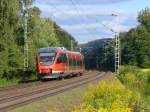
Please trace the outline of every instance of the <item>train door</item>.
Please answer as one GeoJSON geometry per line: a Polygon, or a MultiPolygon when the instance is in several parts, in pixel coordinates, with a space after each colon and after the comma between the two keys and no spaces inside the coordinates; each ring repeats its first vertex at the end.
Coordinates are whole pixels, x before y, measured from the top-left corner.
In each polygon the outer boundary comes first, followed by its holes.
{"type": "Polygon", "coordinates": [[[62,65],[64,68],[64,75],[67,75],[68,66],[68,62],[67,55],[68,54],[64,53],[62,55],[63,60],[63,64],[62,65]]]}
{"type": "Polygon", "coordinates": [[[67,60],[66,69],[66,74],[70,74],[70,58],[69,53],[66,53],[67,60]]]}
{"type": "Polygon", "coordinates": [[[58,58],[56,63],[56,67],[57,71],[61,71],[59,72],[64,73],[66,69],[67,63],[67,58],[65,53],[61,53],[58,58]]]}
{"type": "Polygon", "coordinates": [[[78,59],[76,55],[75,56],[75,72],[78,73],[78,59]]]}

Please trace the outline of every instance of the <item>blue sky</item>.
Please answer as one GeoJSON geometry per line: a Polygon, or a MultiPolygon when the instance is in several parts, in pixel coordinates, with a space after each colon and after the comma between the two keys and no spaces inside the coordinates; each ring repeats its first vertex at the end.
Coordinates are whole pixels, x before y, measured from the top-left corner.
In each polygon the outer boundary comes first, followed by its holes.
{"type": "Polygon", "coordinates": [[[137,26],[138,24],[136,17],[137,17],[138,12],[146,7],[150,7],[150,0],[36,0],[34,5],[40,8],[42,12],[41,16],[50,18],[55,21],[58,25],[69,33],[80,43],[84,43],[93,40],[103,38],[112,38],[114,34],[107,28],[106,28],[102,25],[105,25],[110,28],[117,32],[126,31],[137,26]],[[111,14],[115,14],[118,16],[111,16],[111,14]]]}

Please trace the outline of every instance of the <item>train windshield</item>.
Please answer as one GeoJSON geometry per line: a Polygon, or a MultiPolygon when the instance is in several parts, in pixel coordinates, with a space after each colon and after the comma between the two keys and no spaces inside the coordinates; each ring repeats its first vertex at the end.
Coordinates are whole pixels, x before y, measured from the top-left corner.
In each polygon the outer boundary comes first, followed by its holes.
{"type": "Polygon", "coordinates": [[[49,53],[40,53],[40,63],[47,65],[49,65],[53,64],[56,54],[57,53],[51,53],[53,52],[49,53]]]}

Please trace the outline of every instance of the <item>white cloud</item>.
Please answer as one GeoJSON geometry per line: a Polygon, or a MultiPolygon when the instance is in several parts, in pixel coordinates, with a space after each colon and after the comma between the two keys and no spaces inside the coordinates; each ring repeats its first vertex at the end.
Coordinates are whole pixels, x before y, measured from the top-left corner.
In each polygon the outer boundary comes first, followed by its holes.
{"type": "MultiPolygon", "coordinates": [[[[73,0],[74,3],[85,4],[107,4],[120,2],[129,1],[127,0],[74,0],[76,1],[73,0]]],[[[59,4],[63,3],[67,4],[71,4],[71,1],[69,0],[36,0],[37,3],[41,3],[50,4],[59,4]]]]}
{"type": "Polygon", "coordinates": [[[100,24],[96,23],[92,23],[94,24],[82,24],[68,25],[61,25],[61,27],[65,29],[76,30],[80,30],[84,28],[90,29],[97,28],[102,28],[100,24]]]}
{"type": "Polygon", "coordinates": [[[113,35],[109,35],[105,36],[95,35],[91,36],[87,35],[77,35],[77,38],[76,38],[79,43],[82,44],[80,43],[85,43],[93,40],[107,38],[113,38],[115,36],[113,35]]]}
{"type": "MultiPolygon", "coordinates": [[[[129,30],[130,28],[135,26],[123,24],[126,23],[127,23],[129,19],[132,20],[136,21],[136,14],[130,12],[130,13],[115,7],[109,9],[105,7],[105,8],[101,5],[96,5],[98,4],[93,5],[87,4],[82,4],[75,6],[71,4],[72,5],[65,4],[67,0],[42,0],[44,1],[38,0],[38,6],[42,11],[42,15],[47,17],[51,17],[53,19],[58,23],[60,22],[64,24],[59,24],[61,27],[70,33],[74,35],[72,36],[77,36],[76,39],[81,42],[89,40],[97,39],[101,37],[99,34],[100,33],[92,34],[88,33],[93,31],[91,30],[97,30],[97,32],[101,32],[103,34],[109,35],[113,33],[111,32],[100,23],[102,23],[111,28],[116,32],[125,31],[129,30]],[[110,14],[115,14],[119,15],[117,17],[113,17],[111,21],[109,20],[100,20],[98,23],[97,20],[96,21],[94,17],[97,16],[103,16],[112,15],[110,14]],[[77,18],[82,20],[83,21],[80,25],[78,21],[73,21],[73,18],[77,18]],[[67,21],[69,21],[73,22],[70,26],[67,21]],[[61,2],[64,4],[56,4],[59,3],[61,2]],[[84,21],[85,19],[83,18],[86,18],[86,21],[84,21]]],[[[101,3],[104,2],[112,2],[113,0],[102,0],[101,3]]],[[[95,1],[99,2],[101,0],[93,0],[95,1]]],[[[117,0],[119,1],[121,1],[121,0],[117,0]]]]}
{"type": "Polygon", "coordinates": [[[73,6],[69,5],[71,6],[66,5],[54,6],[49,5],[45,6],[47,5],[41,6],[43,5],[39,6],[42,11],[44,15],[52,15],[56,18],[66,19],[67,18],[79,16],[111,16],[111,14],[123,15],[122,14],[124,13],[121,10],[102,8],[100,6],[94,5],[81,5],[77,7],[73,6]],[[86,10],[89,9],[91,10],[86,10]]]}
{"type": "Polygon", "coordinates": [[[101,32],[110,34],[110,30],[108,28],[112,29],[116,32],[126,31],[133,27],[134,26],[127,26],[122,24],[128,20],[128,17],[127,16],[123,16],[119,17],[119,16],[115,18],[111,21],[105,20],[101,22],[99,21],[93,21],[93,23],[80,24],[68,25],[62,25],[60,26],[66,30],[71,32],[76,30],[81,31],[84,29],[89,30],[96,30],[101,32]],[[103,24],[107,26],[109,28],[104,27],[103,24]]]}
{"type": "MultiPolygon", "coordinates": [[[[117,14],[118,16],[119,17],[114,17],[113,21],[109,22],[111,21],[103,21],[103,23],[107,24],[111,27],[115,25],[116,27],[116,22],[118,27],[114,29],[118,30],[116,31],[121,31],[118,29],[125,30],[129,28],[125,26],[124,27],[118,24],[121,24],[127,20],[127,18],[131,17],[130,18],[132,19],[137,17],[136,16],[135,14],[127,14],[129,13],[119,9],[103,9],[96,5],[97,6],[93,5],[95,6],[87,5],[80,5],[80,8],[78,8],[78,11],[73,8],[73,6],[70,6],[62,5],[58,7],[53,7],[49,6],[41,7],[41,9],[43,13],[42,15],[47,16],[45,17],[50,17],[55,20],[58,20],[58,23],[60,19],[62,21],[65,20],[71,21],[74,18],[79,18],[83,21],[84,21],[83,18],[89,19],[89,20],[93,18],[91,17],[98,16],[105,16],[109,15],[108,16],[112,14],[117,14]],[[86,9],[91,9],[89,10],[86,9]]],[[[80,26],[83,28],[83,27],[85,28],[87,27],[83,25],[78,26],[80,25],[75,25],[76,26],[72,26],[71,29],[73,28],[77,29],[79,27],[81,30],[80,26]]],[[[94,27],[99,27],[97,26],[93,26],[94,24],[92,24],[90,29],[94,27]]],[[[68,26],[65,26],[65,30],[66,28],[68,26]]],[[[94,18],[93,20],[95,21],[94,18]]],[[[75,22],[74,24],[76,24],[75,22]]],[[[96,25],[96,22],[95,24],[96,25]]]]}
{"type": "Polygon", "coordinates": [[[126,15],[122,16],[118,16],[111,21],[102,21],[102,23],[109,27],[110,28],[111,28],[116,32],[117,32],[127,31],[131,28],[136,26],[128,25],[124,25],[124,23],[128,22],[128,20],[132,19],[136,19],[136,15],[127,14],[123,13],[126,15]]]}

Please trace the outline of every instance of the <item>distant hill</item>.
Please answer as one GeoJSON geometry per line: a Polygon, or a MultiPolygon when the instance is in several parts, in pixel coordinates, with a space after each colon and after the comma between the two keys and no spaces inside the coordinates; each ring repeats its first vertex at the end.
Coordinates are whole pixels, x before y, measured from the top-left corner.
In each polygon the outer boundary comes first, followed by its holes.
{"type": "Polygon", "coordinates": [[[103,38],[105,39],[100,39],[94,40],[84,44],[81,44],[79,45],[81,48],[90,47],[94,49],[96,49],[103,48],[105,44],[106,44],[112,41],[112,38],[103,38]]]}

